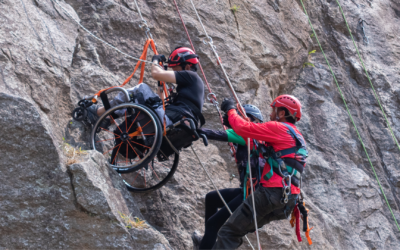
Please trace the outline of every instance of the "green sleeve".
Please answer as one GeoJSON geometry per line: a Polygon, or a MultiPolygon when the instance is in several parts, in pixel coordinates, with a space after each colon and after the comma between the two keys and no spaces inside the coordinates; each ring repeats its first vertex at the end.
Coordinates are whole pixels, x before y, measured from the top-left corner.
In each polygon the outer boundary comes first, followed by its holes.
{"type": "Polygon", "coordinates": [[[246,143],[244,139],[240,136],[236,134],[233,130],[234,129],[230,129],[226,130],[226,132],[228,136],[228,142],[230,142],[238,144],[244,146],[242,145],[246,145],[246,143]]]}

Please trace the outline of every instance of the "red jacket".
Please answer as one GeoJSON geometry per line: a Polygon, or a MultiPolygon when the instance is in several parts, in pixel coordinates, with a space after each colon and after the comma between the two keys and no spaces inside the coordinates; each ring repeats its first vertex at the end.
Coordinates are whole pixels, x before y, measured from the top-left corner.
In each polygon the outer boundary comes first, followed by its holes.
{"type": "MultiPolygon", "coordinates": [[[[228,113],[229,118],[229,122],[235,132],[239,135],[243,137],[247,140],[247,136],[248,137],[268,143],[268,145],[273,147],[276,152],[282,150],[297,146],[296,145],[296,141],[290,134],[288,128],[279,122],[273,121],[268,122],[259,124],[247,121],[237,114],[236,110],[231,109],[228,113]]],[[[261,178],[260,184],[265,187],[283,187],[282,178],[277,174],[275,174],[267,181],[261,178]]],[[[271,166],[266,161],[262,175],[263,176],[270,171],[271,166]]],[[[299,194],[301,190],[297,187],[291,184],[291,190],[292,194],[299,194]]],[[[301,135],[296,126],[290,123],[285,123],[292,127],[297,133],[301,135]]],[[[294,158],[295,154],[286,155],[285,157],[294,158]]]]}

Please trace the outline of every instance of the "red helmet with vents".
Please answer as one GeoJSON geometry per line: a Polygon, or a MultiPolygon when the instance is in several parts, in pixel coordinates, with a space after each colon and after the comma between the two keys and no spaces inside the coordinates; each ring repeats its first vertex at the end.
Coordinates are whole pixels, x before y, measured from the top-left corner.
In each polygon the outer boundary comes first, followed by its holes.
{"type": "Polygon", "coordinates": [[[270,106],[273,108],[283,107],[287,108],[289,112],[291,117],[293,117],[298,122],[301,118],[301,104],[299,100],[295,97],[291,95],[281,95],[274,99],[270,106]]]}
{"type": "Polygon", "coordinates": [[[168,67],[172,67],[177,66],[183,64],[181,63],[198,64],[199,62],[199,57],[198,55],[194,53],[194,51],[186,47],[178,47],[169,55],[168,62],[168,67]]]}

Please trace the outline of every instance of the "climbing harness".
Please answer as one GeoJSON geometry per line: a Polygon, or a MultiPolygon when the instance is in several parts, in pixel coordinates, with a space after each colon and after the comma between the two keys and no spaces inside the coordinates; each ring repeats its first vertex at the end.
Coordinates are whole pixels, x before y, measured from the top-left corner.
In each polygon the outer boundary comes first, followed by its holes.
{"type": "MultiPolygon", "coordinates": [[[[400,227],[385,194],[382,186],[380,182],[377,174],[370,158],[365,145],[363,141],[356,125],[349,109],[343,93],[328,60],[320,43],[317,35],[314,29],[309,16],[308,15],[306,9],[302,0],[300,0],[302,6],[314,35],[321,50],[335,82],[339,91],[339,93],[344,103],[347,112],[351,120],[361,144],[367,157],[374,174],[379,186],[385,200],[392,215],[396,225],[400,232],[400,227]]],[[[356,47],[356,49],[361,61],[368,78],[374,91],[375,96],[380,106],[382,111],[384,111],[380,103],[376,93],[371,82],[368,74],[365,68],[364,64],[358,51],[358,49],[353,38],[353,42],[356,47]]],[[[400,147],[396,139],[384,112],[383,113],[385,118],[392,135],[400,151],[400,147]]],[[[342,13],[343,13],[342,9],[338,1],[336,0],[342,13]]],[[[346,18],[345,20],[346,24],[350,32],[349,27],[347,23],[346,18]]],[[[352,38],[351,31],[350,33],[352,38]]],[[[344,13],[343,16],[345,18],[344,13]]]]}

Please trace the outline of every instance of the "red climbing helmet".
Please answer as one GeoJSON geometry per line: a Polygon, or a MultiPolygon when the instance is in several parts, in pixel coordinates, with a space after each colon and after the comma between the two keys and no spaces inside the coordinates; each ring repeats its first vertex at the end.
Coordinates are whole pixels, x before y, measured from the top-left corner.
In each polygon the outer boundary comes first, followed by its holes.
{"type": "Polygon", "coordinates": [[[283,107],[287,108],[291,115],[290,116],[294,118],[298,122],[301,118],[301,104],[299,100],[295,97],[291,95],[281,95],[277,97],[276,97],[270,106],[273,108],[283,107]]]}
{"type": "Polygon", "coordinates": [[[168,67],[172,67],[177,66],[183,64],[181,63],[198,64],[199,62],[199,57],[198,55],[194,53],[194,51],[186,47],[180,47],[182,46],[175,48],[169,56],[168,61],[168,67]]]}

